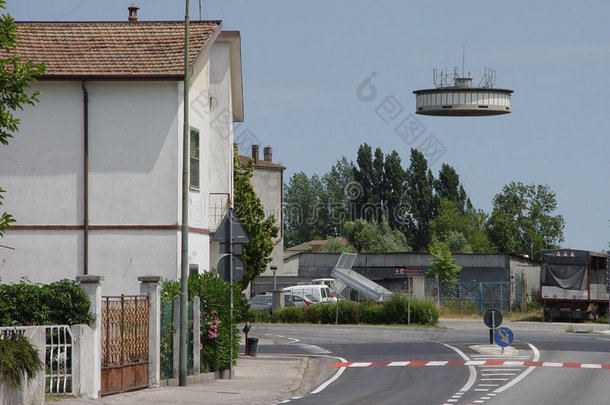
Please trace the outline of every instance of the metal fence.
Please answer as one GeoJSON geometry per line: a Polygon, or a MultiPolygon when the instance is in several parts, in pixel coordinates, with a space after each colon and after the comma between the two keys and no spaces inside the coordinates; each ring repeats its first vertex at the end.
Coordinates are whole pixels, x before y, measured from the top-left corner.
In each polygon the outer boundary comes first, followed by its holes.
{"type": "Polygon", "coordinates": [[[519,305],[522,300],[522,286],[520,282],[439,282],[439,296],[441,304],[456,305],[458,312],[471,312],[475,310],[481,313],[488,309],[496,309],[500,311],[510,311],[514,305],[519,305]]]}
{"type": "Polygon", "coordinates": [[[0,327],[0,339],[5,339],[15,334],[25,335],[27,329],[40,329],[44,328],[45,334],[45,338],[44,353],[40,353],[41,357],[44,356],[45,384],[45,393],[57,395],[68,394],[73,394],[73,376],[72,372],[73,368],[73,340],[70,326],[66,325],[52,325],[48,326],[26,326],[0,327]]]}
{"type": "Polygon", "coordinates": [[[70,327],[66,325],[57,325],[53,326],[46,326],[45,365],[46,372],[45,377],[45,391],[49,394],[73,394],[73,389],[72,383],[73,379],[72,372],[73,368],[72,363],[72,346],[73,340],[70,327]]]}

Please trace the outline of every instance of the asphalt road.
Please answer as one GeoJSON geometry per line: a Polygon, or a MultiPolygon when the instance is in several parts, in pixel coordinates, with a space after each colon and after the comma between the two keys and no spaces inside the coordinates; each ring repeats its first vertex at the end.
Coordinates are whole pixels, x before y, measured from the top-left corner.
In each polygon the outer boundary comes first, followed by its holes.
{"type": "Polygon", "coordinates": [[[488,330],[475,324],[474,328],[456,329],[435,329],[392,327],[299,325],[257,325],[253,331],[268,338],[273,338],[276,344],[260,348],[278,353],[303,354],[336,358],[336,362],[349,362],[350,368],[330,368],[326,365],[313,375],[307,376],[321,382],[327,381],[320,391],[289,400],[296,404],[317,404],[321,403],[344,404],[368,403],[383,404],[521,404],[605,404],[610,396],[610,370],[603,369],[558,367],[560,362],[585,363],[585,367],[598,367],[594,364],[610,363],[610,335],[565,333],[565,329],[540,325],[539,331],[520,330],[516,325],[516,343],[502,355],[496,346],[488,346],[488,330]],[[530,367],[531,360],[545,366],[530,367]],[[456,365],[470,360],[474,365],[456,365]],[[510,361],[509,365],[498,365],[499,361],[510,361]],[[416,362],[406,366],[405,361],[416,362]],[[339,375],[333,382],[329,380],[339,375]]]}

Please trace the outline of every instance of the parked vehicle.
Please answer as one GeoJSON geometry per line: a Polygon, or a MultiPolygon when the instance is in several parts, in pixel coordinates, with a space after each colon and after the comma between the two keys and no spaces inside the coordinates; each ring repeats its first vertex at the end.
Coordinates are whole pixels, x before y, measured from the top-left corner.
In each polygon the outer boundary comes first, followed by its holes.
{"type": "Polygon", "coordinates": [[[327,285],[297,285],[284,288],[283,291],[289,292],[293,294],[297,294],[303,296],[308,294],[323,303],[328,302],[336,302],[337,298],[332,295],[330,290],[327,285]]]}
{"type": "Polygon", "coordinates": [[[540,295],[544,306],[544,317],[550,320],[554,318],[585,319],[596,319],[599,315],[608,314],[608,293],[606,289],[606,270],[607,258],[606,253],[589,251],[566,249],[542,250],[541,293],[540,295]]]}
{"type": "MultiPolygon", "coordinates": [[[[293,306],[298,307],[302,307],[311,305],[313,303],[318,302],[315,297],[307,295],[296,294],[288,293],[284,295],[284,306],[287,307],[293,306]]],[[[258,295],[250,299],[247,303],[250,305],[250,309],[255,310],[267,310],[271,312],[273,307],[272,298],[272,294],[265,294],[261,295],[258,295]]]]}

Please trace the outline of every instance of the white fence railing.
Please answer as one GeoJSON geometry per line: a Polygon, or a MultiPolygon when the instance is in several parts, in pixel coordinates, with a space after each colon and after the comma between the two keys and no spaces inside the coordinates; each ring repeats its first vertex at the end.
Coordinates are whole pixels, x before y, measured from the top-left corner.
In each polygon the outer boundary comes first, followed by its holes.
{"type": "Polygon", "coordinates": [[[45,365],[46,372],[45,377],[45,392],[49,394],[73,394],[73,377],[72,373],[73,365],[72,345],[73,341],[71,330],[69,326],[65,325],[54,325],[52,326],[46,326],[45,365]]]}

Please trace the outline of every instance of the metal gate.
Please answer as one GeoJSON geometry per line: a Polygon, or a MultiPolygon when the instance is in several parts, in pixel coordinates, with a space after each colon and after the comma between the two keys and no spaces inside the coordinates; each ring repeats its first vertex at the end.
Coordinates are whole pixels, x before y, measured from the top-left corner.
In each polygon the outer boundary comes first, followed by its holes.
{"type": "Polygon", "coordinates": [[[522,291],[521,283],[517,282],[439,282],[439,292],[441,304],[452,304],[457,306],[458,312],[464,311],[469,312],[475,310],[481,313],[485,310],[493,308],[502,311],[507,311],[511,310],[511,304],[517,304],[521,303],[522,291]]]}
{"type": "Polygon", "coordinates": [[[101,341],[102,348],[101,395],[105,395],[148,387],[149,309],[149,295],[133,296],[120,295],[102,297],[102,318],[101,341]]]}

